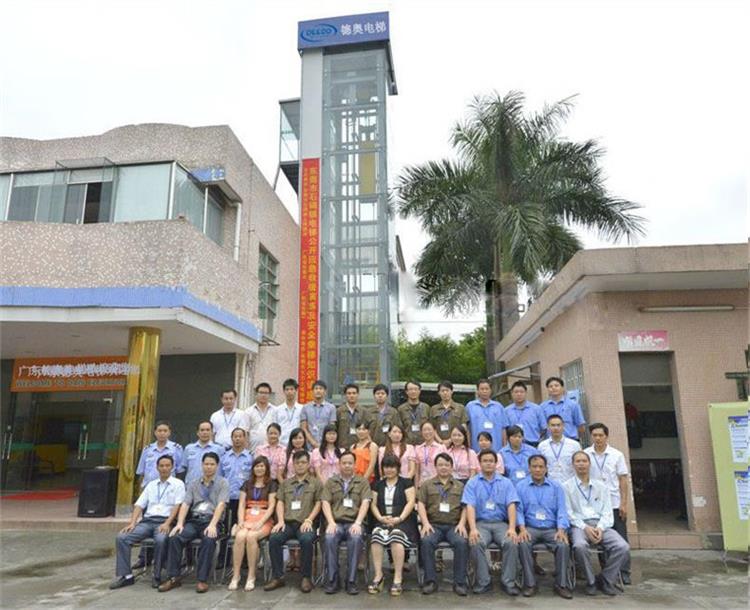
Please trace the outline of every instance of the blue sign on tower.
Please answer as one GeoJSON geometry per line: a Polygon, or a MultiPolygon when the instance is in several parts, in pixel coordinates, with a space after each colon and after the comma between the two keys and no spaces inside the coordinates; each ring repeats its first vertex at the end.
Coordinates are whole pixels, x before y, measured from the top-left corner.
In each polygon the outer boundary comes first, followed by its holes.
{"type": "Polygon", "coordinates": [[[298,24],[298,50],[331,46],[389,40],[389,16],[388,12],[326,18],[300,22],[298,24]]]}

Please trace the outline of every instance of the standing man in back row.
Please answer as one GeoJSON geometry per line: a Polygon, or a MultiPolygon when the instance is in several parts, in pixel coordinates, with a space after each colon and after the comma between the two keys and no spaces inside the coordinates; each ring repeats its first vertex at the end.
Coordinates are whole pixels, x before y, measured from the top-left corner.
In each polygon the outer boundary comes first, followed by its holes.
{"type": "Polygon", "coordinates": [[[487,379],[480,379],[477,384],[477,399],[469,402],[466,406],[471,438],[471,446],[474,451],[479,453],[481,449],[478,440],[478,435],[482,432],[486,432],[492,435],[492,450],[497,454],[507,441],[506,429],[509,425],[505,411],[501,403],[491,399],[492,393],[491,382],[487,379]]]}
{"type": "Polygon", "coordinates": [[[432,406],[430,412],[430,419],[440,440],[446,447],[450,446],[450,432],[455,427],[468,424],[468,419],[464,405],[453,401],[453,384],[449,381],[443,380],[438,385],[438,393],[440,397],[440,402],[432,406]]]}
{"type": "Polygon", "coordinates": [[[371,437],[373,441],[379,447],[385,447],[387,436],[393,424],[401,425],[401,419],[397,410],[388,403],[389,393],[389,389],[387,385],[383,384],[376,384],[373,389],[373,395],[375,403],[370,409],[370,413],[372,417],[371,432],[371,437]]]}
{"type": "Polygon", "coordinates": [[[364,423],[367,428],[371,430],[372,417],[369,411],[358,403],[359,397],[359,386],[353,383],[345,385],[344,391],[345,401],[337,410],[337,421],[338,447],[341,449],[347,449],[358,441],[356,430],[360,423],[364,423]]]}
{"type": "Polygon", "coordinates": [[[513,402],[504,409],[510,425],[514,425],[520,427],[523,431],[524,443],[533,447],[537,447],[546,430],[546,420],[543,409],[538,405],[527,400],[527,385],[522,381],[515,381],[511,387],[511,397],[513,402]]]}
{"type": "Polygon", "coordinates": [[[243,429],[247,434],[250,429],[250,421],[247,413],[236,408],[237,391],[233,389],[226,389],[221,392],[221,396],[222,408],[211,414],[210,421],[213,427],[214,435],[214,442],[221,446],[225,452],[231,450],[232,446],[232,431],[237,428],[243,429]]]}
{"type": "Polygon", "coordinates": [[[272,393],[272,389],[269,383],[261,382],[254,388],[256,401],[247,411],[249,419],[250,428],[249,443],[248,449],[252,455],[258,447],[266,442],[266,434],[268,426],[272,423],[277,423],[277,408],[269,402],[272,393]]]}
{"type": "Polygon", "coordinates": [[[320,448],[322,442],[325,427],[330,424],[336,424],[336,408],[333,404],[326,400],[327,390],[327,384],[322,380],[318,379],[312,385],[313,401],[309,402],[303,407],[300,418],[300,426],[304,433],[310,449],[320,448]]]}
{"type": "Polygon", "coordinates": [[[429,420],[430,414],[430,407],[425,403],[420,401],[421,385],[417,380],[409,380],[405,385],[405,389],[407,396],[407,401],[401,404],[397,409],[400,416],[407,443],[413,445],[418,445],[422,443],[421,427],[424,422],[429,420]]]}
{"type": "Polygon", "coordinates": [[[285,401],[277,406],[277,422],[281,429],[279,442],[282,446],[287,447],[289,440],[289,436],[292,430],[300,428],[300,420],[303,407],[297,400],[298,382],[292,378],[288,378],[283,383],[283,390],[285,401]]]}
{"type": "Polygon", "coordinates": [[[578,441],[584,436],[586,422],[585,421],[580,404],[566,395],[564,385],[564,381],[559,377],[548,377],[545,384],[548,392],[548,399],[540,405],[544,411],[545,418],[548,422],[550,415],[560,415],[564,423],[564,433],[567,438],[578,441]]]}

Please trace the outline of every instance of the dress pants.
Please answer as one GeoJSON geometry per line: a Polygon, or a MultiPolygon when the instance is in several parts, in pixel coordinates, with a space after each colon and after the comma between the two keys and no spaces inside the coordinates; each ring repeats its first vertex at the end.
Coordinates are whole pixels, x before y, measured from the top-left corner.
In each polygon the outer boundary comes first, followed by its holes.
{"type": "Polygon", "coordinates": [[[210,538],[203,532],[211,521],[188,521],[184,526],[182,533],[169,538],[168,576],[173,579],[179,576],[182,556],[185,545],[197,538],[201,539],[197,557],[197,580],[201,582],[207,582],[213,565],[213,559],[218,538],[210,538]]]}
{"type": "MultiPolygon", "coordinates": [[[[606,561],[601,573],[603,579],[608,585],[613,585],[617,582],[619,573],[625,561],[629,555],[629,546],[615,530],[610,528],[603,531],[602,542],[598,545],[589,542],[584,530],[577,527],[571,527],[570,533],[573,551],[577,565],[582,566],[585,572],[587,585],[595,585],[595,576],[591,562],[590,548],[598,548],[604,550],[606,561]]],[[[593,520],[589,523],[593,528],[598,520],[593,520]]]]}
{"type": "Polygon", "coordinates": [[[502,549],[502,571],[501,580],[504,586],[509,588],[515,586],[515,581],[518,565],[518,546],[505,536],[508,529],[508,523],[500,521],[479,521],[476,526],[480,534],[480,541],[471,547],[471,553],[476,566],[476,582],[475,589],[480,590],[490,585],[491,581],[489,566],[486,552],[488,545],[494,542],[502,549]]]}
{"type": "Polygon", "coordinates": [[[544,544],[546,548],[554,553],[555,561],[555,584],[562,588],[572,588],[569,581],[570,549],[569,544],[555,540],[557,529],[553,528],[540,529],[527,526],[527,531],[532,539],[528,542],[520,542],[519,547],[519,553],[524,579],[524,586],[529,587],[536,586],[536,576],[534,571],[533,548],[534,544],[544,544]]]}
{"type": "Polygon", "coordinates": [[[342,541],[346,540],[347,550],[347,560],[346,583],[356,583],[358,560],[364,545],[364,526],[360,535],[354,535],[349,531],[354,523],[341,523],[336,525],[336,532],[332,534],[325,534],[326,583],[327,587],[339,587],[339,546],[342,541]]]}
{"type": "Polygon", "coordinates": [[[282,578],[284,574],[283,555],[283,547],[286,542],[291,539],[297,539],[300,545],[301,550],[300,567],[300,573],[303,578],[311,578],[312,573],[313,553],[313,547],[316,535],[314,527],[312,531],[302,533],[301,530],[302,523],[294,522],[286,522],[285,527],[281,532],[271,534],[269,538],[269,551],[271,562],[273,578],[282,578]]]}
{"type": "Polygon", "coordinates": [[[160,580],[161,570],[166,556],[168,535],[158,532],[158,528],[166,519],[162,517],[149,517],[140,521],[130,533],[119,533],[116,538],[116,577],[131,575],[131,553],[132,545],[148,538],[154,538],[154,562],[153,567],[155,580],[160,580]]]}
{"type": "Polygon", "coordinates": [[[455,532],[455,525],[431,524],[434,530],[432,534],[421,538],[420,546],[422,563],[424,570],[424,583],[437,582],[436,562],[435,554],[439,544],[444,541],[449,543],[453,550],[454,585],[467,586],[467,563],[469,552],[468,540],[455,532]]]}

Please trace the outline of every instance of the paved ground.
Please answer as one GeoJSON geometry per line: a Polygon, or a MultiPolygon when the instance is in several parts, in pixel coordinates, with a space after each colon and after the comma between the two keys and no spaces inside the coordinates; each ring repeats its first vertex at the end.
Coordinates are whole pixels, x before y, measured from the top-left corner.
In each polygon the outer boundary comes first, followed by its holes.
{"type": "MultiPolygon", "coordinates": [[[[318,590],[306,596],[293,586],[265,594],[261,589],[252,593],[228,592],[224,586],[214,586],[206,595],[195,594],[193,580],[186,581],[181,589],[162,594],[151,589],[146,579],[139,580],[134,586],[115,591],[107,590],[114,569],[113,536],[106,532],[58,532],[34,530],[5,530],[0,533],[0,608],[216,608],[286,608],[298,604],[310,608],[351,608],[354,604],[367,607],[436,608],[452,608],[465,602],[476,608],[495,608],[500,604],[523,608],[597,608],[698,608],[731,609],[748,607],[748,565],[736,559],[723,563],[720,553],[709,551],[641,551],[633,553],[633,574],[636,584],[626,589],[626,594],[613,599],[603,597],[587,598],[579,591],[571,603],[552,595],[548,577],[542,578],[542,592],[532,600],[516,599],[512,601],[498,592],[489,595],[470,597],[462,600],[451,593],[449,584],[444,584],[441,594],[426,597],[417,592],[414,572],[407,576],[406,584],[410,589],[399,599],[390,598],[386,592],[377,597],[361,593],[356,599],[343,594],[329,596],[318,590]]],[[[297,577],[293,576],[289,583],[297,584],[297,577]]],[[[548,566],[546,556],[541,563],[548,566]]]]}

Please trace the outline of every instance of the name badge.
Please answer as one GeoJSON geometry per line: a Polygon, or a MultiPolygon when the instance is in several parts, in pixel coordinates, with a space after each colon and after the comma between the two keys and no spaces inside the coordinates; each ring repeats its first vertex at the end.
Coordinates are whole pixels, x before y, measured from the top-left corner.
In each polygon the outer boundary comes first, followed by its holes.
{"type": "Polygon", "coordinates": [[[411,431],[414,432],[419,432],[420,430],[420,426],[417,424],[412,424],[411,427],[411,431]]]}
{"type": "Polygon", "coordinates": [[[201,502],[196,506],[195,511],[198,512],[210,512],[210,507],[208,502],[201,502]]]}
{"type": "Polygon", "coordinates": [[[344,498],[343,501],[343,507],[346,508],[353,508],[354,506],[353,499],[351,498],[344,498]]]}
{"type": "Polygon", "coordinates": [[[155,504],[152,509],[152,512],[157,513],[162,513],[169,512],[169,510],[165,504],[159,503],[160,504],[155,504]]]}
{"type": "Polygon", "coordinates": [[[515,476],[517,479],[521,479],[525,478],[526,475],[524,471],[522,470],[516,470],[515,472],[515,476]]]}
{"type": "Polygon", "coordinates": [[[381,427],[383,433],[388,433],[390,428],[389,425],[385,424],[387,425],[383,425],[382,428],[381,427]]]}
{"type": "Polygon", "coordinates": [[[535,518],[540,521],[542,521],[546,520],[546,513],[543,511],[537,511],[535,514],[535,518]]]}
{"type": "Polygon", "coordinates": [[[313,427],[312,427],[314,432],[318,432],[319,428],[319,426],[317,425],[313,425],[313,427]]]}
{"type": "Polygon", "coordinates": [[[389,516],[393,514],[393,505],[391,504],[386,504],[385,507],[385,512],[387,516],[389,516]]]}
{"type": "Polygon", "coordinates": [[[492,430],[493,428],[493,423],[489,421],[485,421],[484,424],[484,429],[488,430],[492,430]]]}
{"type": "Polygon", "coordinates": [[[488,500],[487,502],[486,500],[485,506],[486,510],[494,510],[496,506],[494,501],[490,500],[488,500]]]}
{"type": "Polygon", "coordinates": [[[582,512],[584,519],[590,519],[597,518],[598,516],[596,512],[592,507],[588,506],[583,506],[582,508],[582,512]]]}
{"type": "Polygon", "coordinates": [[[446,502],[440,502],[439,507],[439,512],[444,513],[450,513],[450,504],[446,502]]]}
{"type": "Polygon", "coordinates": [[[254,506],[250,508],[250,515],[254,516],[258,516],[260,513],[261,512],[259,507],[255,506],[254,506]]]}
{"type": "Polygon", "coordinates": [[[349,434],[352,435],[356,434],[356,428],[354,427],[350,427],[349,430],[349,434]]]}
{"type": "Polygon", "coordinates": [[[302,505],[301,501],[297,500],[292,500],[291,505],[291,510],[294,511],[301,510],[302,506],[302,505]]]}
{"type": "Polygon", "coordinates": [[[449,425],[446,423],[442,423],[440,426],[440,431],[444,432],[448,432],[449,430],[449,425]]]}

